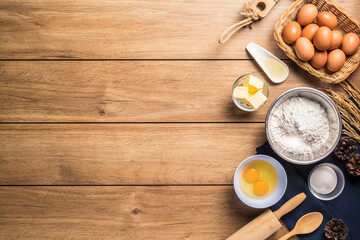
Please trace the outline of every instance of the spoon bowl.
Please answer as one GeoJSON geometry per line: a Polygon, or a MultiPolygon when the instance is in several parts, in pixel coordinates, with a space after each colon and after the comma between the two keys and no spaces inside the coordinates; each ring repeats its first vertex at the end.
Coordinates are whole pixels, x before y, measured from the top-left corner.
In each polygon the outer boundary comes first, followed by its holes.
{"type": "Polygon", "coordinates": [[[289,238],[294,235],[301,234],[307,234],[312,232],[316,230],[321,224],[323,220],[323,215],[319,212],[311,212],[301,217],[297,222],[293,230],[288,233],[279,239],[280,240],[285,240],[289,238]]]}
{"type": "Polygon", "coordinates": [[[246,47],[246,49],[252,56],[269,78],[271,81],[277,84],[283,82],[288,77],[289,73],[289,69],[287,65],[282,61],[274,55],[262,47],[252,42],[250,42],[246,47]]]}

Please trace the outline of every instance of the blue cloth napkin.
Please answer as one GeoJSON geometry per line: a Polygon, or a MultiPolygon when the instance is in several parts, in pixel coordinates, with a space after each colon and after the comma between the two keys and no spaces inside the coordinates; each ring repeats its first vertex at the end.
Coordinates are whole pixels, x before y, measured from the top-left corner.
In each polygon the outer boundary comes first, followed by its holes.
{"type": "MultiPolygon", "coordinates": [[[[306,235],[298,235],[299,239],[325,239],[324,234],[324,227],[327,222],[333,218],[342,219],[349,228],[349,233],[346,240],[360,240],[360,179],[355,179],[349,176],[346,171],[345,162],[338,159],[334,153],[328,156],[327,158],[316,164],[303,166],[290,163],[280,158],[272,149],[268,143],[265,143],[264,145],[257,148],[257,153],[272,156],[280,162],[286,171],[288,180],[287,190],[281,200],[270,208],[274,211],[281,207],[284,203],[294,196],[303,191],[307,196],[304,202],[291,212],[281,218],[281,219],[289,229],[293,229],[298,219],[302,216],[310,212],[320,212],[323,214],[324,218],[322,225],[314,232],[306,235]],[[333,163],[338,166],[343,172],[345,177],[345,186],[343,192],[336,199],[328,201],[321,201],[312,195],[308,188],[307,179],[310,172],[316,165],[325,162],[333,163]]],[[[360,148],[358,144],[358,152],[360,152],[360,148]]]]}

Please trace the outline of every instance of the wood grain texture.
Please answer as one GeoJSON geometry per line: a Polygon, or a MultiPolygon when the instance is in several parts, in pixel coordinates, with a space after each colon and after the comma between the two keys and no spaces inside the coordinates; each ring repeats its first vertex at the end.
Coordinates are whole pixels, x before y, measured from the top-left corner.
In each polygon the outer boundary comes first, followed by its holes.
{"type": "Polygon", "coordinates": [[[0,185],[75,185],[92,184],[96,185],[131,184],[231,184],[234,172],[238,164],[247,157],[255,154],[255,148],[261,145],[266,141],[264,124],[238,124],[59,124],[0,124],[0,185]]]}
{"type": "MultiPolygon", "coordinates": [[[[231,186],[174,187],[100,187],[0,187],[0,239],[117,239],[224,239],[239,228],[260,214],[263,210],[250,208],[240,202],[236,196],[231,186]]],[[[284,227],[269,239],[274,240],[285,234],[288,230],[284,227]]]]}
{"type": "MultiPolygon", "coordinates": [[[[305,86],[319,88],[326,88],[330,86],[314,78],[296,66],[290,60],[286,61],[290,67],[290,75],[284,83],[277,85],[270,84],[270,94],[268,102],[261,110],[251,113],[243,112],[235,106],[231,98],[232,85],[239,76],[246,73],[255,73],[265,77],[254,61],[238,61],[111,61],[107,62],[89,61],[72,62],[54,61],[30,61],[0,62],[0,122],[264,122],[268,108],[276,97],[288,89],[305,86]]],[[[356,71],[350,78],[354,80],[360,76],[360,71],[356,71]]]]}
{"type": "MultiPolygon", "coordinates": [[[[0,59],[136,59],[248,59],[249,55],[245,51],[245,45],[251,41],[260,44],[281,58],[287,58],[277,46],[273,38],[273,34],[275,23],[291,4],[293,0],[282,0],[277,3],[267,17],[260,21],[253,24],[253,29],[246,28],[237,33],[225,44],[219,45],[217,41],[221,33],[227,28],[241,19],[239,13],[245,0],[194,0],[190,1],[178,0],[165,1],[155,0],[142,1],[138,0],[121,1],[115,0],[100,1],[96,0],[59,1],[47,0],[1,0],[0,5],[0,59]]],[[[357,1],[340,1],[340,5],[346,9],[358,19],[360,16],[360,6],[357,1]]]]}

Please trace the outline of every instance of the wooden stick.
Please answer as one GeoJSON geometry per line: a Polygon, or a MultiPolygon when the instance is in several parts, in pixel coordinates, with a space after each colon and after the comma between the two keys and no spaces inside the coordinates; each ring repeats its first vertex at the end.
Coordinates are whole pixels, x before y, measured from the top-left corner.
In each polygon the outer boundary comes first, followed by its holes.
{"type": "Polygon", "coordinates": [[[232,25],[223,32],[219,38],[218,42],[221,44],[226,42],[236,31],[252,23],[265,17],[270,11],[276,3],[279,0],[256,0],[252,3],[250,3],[250,1],[245,2],[242,9],[240,13],[244,18],[244,19],[232,25]]]}

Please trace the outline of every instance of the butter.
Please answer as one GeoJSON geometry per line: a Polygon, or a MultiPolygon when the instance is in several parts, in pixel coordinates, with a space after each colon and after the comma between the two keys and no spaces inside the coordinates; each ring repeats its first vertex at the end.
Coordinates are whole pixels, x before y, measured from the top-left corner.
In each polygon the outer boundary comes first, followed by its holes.
{"type": "Polygon", "coordinates": [[[235,88],[233,92],[233,95],[235,98],[243,101],[248,98],[250,94],[249,93],[248,87],[240,86],[239,86],[235,88]]]}
{"type": "Polygon", "coordinates": [[[249,91],[249,94],[247,98],[241,100],[244,102],[244,103],[250,106],[251,106],[249,102],[249,100],[254,94],[255,93],[250,93],[249,91]]]}
{"type": "Polygon", "coordinates": [[[267,99],[267,97],[261,92],[263,91],[257,91],[256,93],[252,95],[248,98],[244,102],[250,106],[251,108],[256,109],[262,105],[267,99]]]}
{"type": "Polygon", "coordinates": [[[255,93],[262,89],[264,85],[263,81],[255,76],[251,75],[247,75],[244,80],[244,86],[248,87],[250,93],[255,93]]]}

